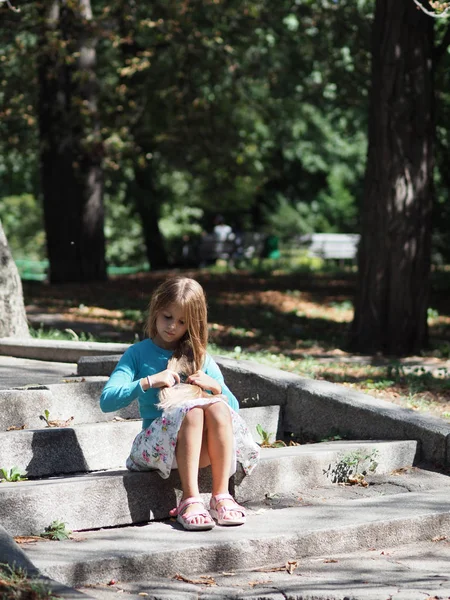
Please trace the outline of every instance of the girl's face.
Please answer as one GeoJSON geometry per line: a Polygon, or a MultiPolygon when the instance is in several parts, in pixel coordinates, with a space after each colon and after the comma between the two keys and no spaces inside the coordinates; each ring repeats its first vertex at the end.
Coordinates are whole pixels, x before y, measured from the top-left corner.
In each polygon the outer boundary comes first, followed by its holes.
{"type": "Polygon", "coordinates": [[[156,326],[157,334],[153,340],[156,345],[168,350],[176,348],[179,341],[187,331],[187,327],[184,313],[177,304],[170,304],[167,308],[160,311],[157,316],[156,321],[156,326]]]}

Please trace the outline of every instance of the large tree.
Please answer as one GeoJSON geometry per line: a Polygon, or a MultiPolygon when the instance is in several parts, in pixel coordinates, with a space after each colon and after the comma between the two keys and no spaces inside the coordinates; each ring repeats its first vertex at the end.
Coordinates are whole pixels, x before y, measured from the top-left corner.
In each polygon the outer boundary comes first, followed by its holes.
{"type": "Polygon", "coordinates": [[[60,282],[102,280],[106,278],[103,199],[102,147],[96,98],[97,86],[95,73],[96,53],[96,42],[92,27],[92,12],[89,0],[54,0],[39,3],[40,31],[38,55],[39,88],[38,111],[40,142],[40,166],[48,256],[50,265],[50,280],[54,283],[60,282]]]}
{"type": "Polygon", "coordinates": [[[369,120],[369,140],[364,197],[361,210],[361,242],[359,252],[359,268],[354,320],[352,326],[352,347],[363,352],[379,352],[395,355],[413,354],[427,345],[427,313],[429,294],[434,130],[433,83],[433,20],[420,11],[411,0],[377,0],[373,30],[372,63],[372,83],[369,120]]]}
{"type": "Polygon", "coordinates": [[[23,299],[21,280],[15,263],[12,256],[0,220],[0,337],[28,337],[29,333],[23,299]]]}

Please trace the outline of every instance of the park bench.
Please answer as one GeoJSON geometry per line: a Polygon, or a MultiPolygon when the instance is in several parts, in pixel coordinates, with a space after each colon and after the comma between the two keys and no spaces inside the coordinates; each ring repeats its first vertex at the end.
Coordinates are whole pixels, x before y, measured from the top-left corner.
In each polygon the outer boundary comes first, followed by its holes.
{"type": "Polygon", "coordinates": [[[337,260],[339,261],[350,260],[354,261],[356,259],[360,235],[356,234],[328,233],[312,233],[302,235],[297,238],[297,243],[299,247],[306,248],[310,256],[321,258],[325,260],[337,260]]]}
{"type": "Polygon", "coordinates": [[[216,235],[212,234],[207,234],[203,235],[198,245],[197,252],[197,258],[200,265],[212,264],[219,259],[224,260],[228,262],[243,259],[249,259],[261,257],[264,247],[267,234],[255,232],[245,232],[241,234],[236,234],[233,232],[224,240],[218,239],[216,235]]]}

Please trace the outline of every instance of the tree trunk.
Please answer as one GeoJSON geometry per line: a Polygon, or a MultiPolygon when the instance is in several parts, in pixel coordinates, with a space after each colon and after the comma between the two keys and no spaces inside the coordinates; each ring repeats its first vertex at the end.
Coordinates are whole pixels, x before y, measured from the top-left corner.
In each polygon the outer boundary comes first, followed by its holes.
{"type": "Polygon", "coordinates": [[[12,257],[2,225],[0,220],[0,337],[29,337],[30,335],[28,330],[27,321],[24,305],[21,280],[15,263],[12,257]]]}
{"type": "Polygon", "coordinates": [[[102,146],[100,138],[96,100],[96,82],[94,72],[96,57],[95,42],[87,30],[88,24],[92,19],[90,0],[79,0],[68,5],[67,0],[52,0],[49,4],[45,4],[39,54],[39,93],[40,167],[48,257],[50,265],[50,282],[55,282],[106,280],[102,160],[102,146]]]}
{"type": "Polygon", "coordinates": [[[420,351],[428,342],[427,317],[431,244],[431,225],[434,124],[433,104],[434,100],[433,79],[433,20],[417,9],[411,0],[377,0],[373,32],[372,69],[372,88],[369,121],[369,142],[364,195],[361,213],[361,239],[358,262],[359,270],[351,342],[352,350],[369,353],[379,352],[391,355],[408,355],[420,351]]]}
{"type": "Polygon", "coordinates": [[[146,251],[151,270],[167,269],[169,266],[168,258],[164,243],[164,240],[159,228],[160,208],[153,183],[151,167],[148,165],[144,168],[136,166],[134,170],[135,178],[130,187],[130,193],[134,201],[142,222],[146,251]]]}

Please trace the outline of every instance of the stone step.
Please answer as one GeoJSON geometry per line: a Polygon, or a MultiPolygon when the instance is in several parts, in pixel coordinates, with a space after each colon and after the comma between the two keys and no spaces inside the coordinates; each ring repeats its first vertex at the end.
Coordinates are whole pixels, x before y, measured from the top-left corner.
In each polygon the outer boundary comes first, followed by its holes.
{"type": "Polygon", "coordinates": [[[303,558],[376,548],[381,545],[385,547],[431,539],[436,536],[450,536],[450,506],[448,502],[448,489],[428,492],[401,494],[327,504],[255,511],[249,514],[246,525],[235,528],[217,527],[211,531],[188,533],[175,521],[156,522],[142,526],[84,532],[75,535],[75,539],[58,542],[41,542],[23,547],[31,561],[45,574],[66,585],[79,586],[114,580],[134,581],[152,577],[172,577],[179,573],[190,576],[200,573],[230,572],[272,565],[284,565],[288,561],[299,561],[303,558]]]}
{"type": "MultiPolygon", "coordinates": [[[[12,535],[28,535],[42,532],[53,520],[63,520],[71,530],[79,530],[139,523],[167,517],[169,510],[175,506],[181,495],[178,473],[174,471],[168,479],[164,480],[155,472],[133,473],[121,470],[10,483],[6,481],[0,485],[0,522],[12,535]]],[[[377,441],[353,442],[331,442],[283,448],[261,448],[261,462],[250,477],[244,477],[241,471],[237,473],[232,482],[234,494],[239,502],[261,501],[281,495],[293,498],[312,487],[333,486],[335,481],[346,472],[349,460],[356,456],[375,456],[377,463],[376,473],[383,474],[412,465],[416,450],[416,441],[391,442],[377,441]]],[[[210,468],[202,470],[200,481],[201,491],[207,500],[211,489],[210,468]]]]}
{"type": "Polygon", "coordinates": [[[45,411],[49,411],[50,419],[54,421],[66,421],[72,417],[75,424],[90,423],[113,420],[115,416],[134,419],[139,418],[137,403],[133,403],[129,406],[113,413],[103,413],[100,408],[99,403],[101,392],[107,379],[103,377],[93,377],[89,381],[69,380],[65,383],[42,386],[29,386],[25,389],[0,390],[0,431],[4,431],[11,427],[24,427],[28,429],[46,428],[46,423],[41,418],[45,411]]]}
{"type": "Polygon", "coordinates": [[[122,355],[131,344],[119,343],[91,342],[83,342],[59,340],[51,340],[31,338],[0,338],[0,355],[5,355],[9,357],[18,357],[48,361],[75,363],[83,356],[122,355]]]}
{"type": "MultiPolygon", "coordinates": [[[[0,467],[17,467],[26,472],[28,477],[42,477],[63,474],[123,468],[134,439],[141,429],[142,420],[113,421],[75,425],[75,420],[67,427],[49,427],[42,429],[0,431],[0,467]]],[[[259,423],[264,430],[273,434],[272,440],[280,430],[280,406],[265,406],[267,407],[241,409],[241,414],[248,426],[256,442],[262,442],[256,428],[259,423]]]]}

